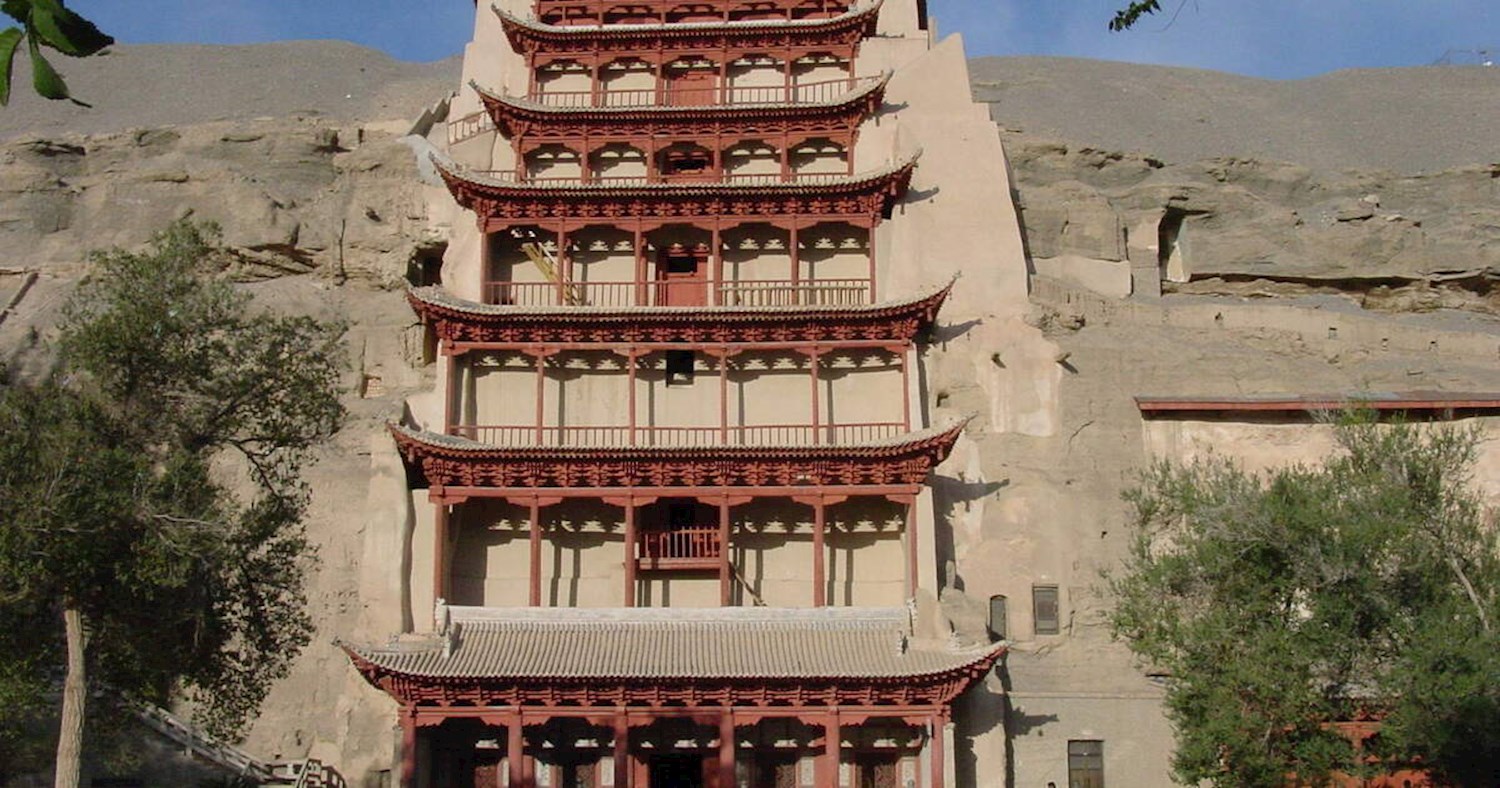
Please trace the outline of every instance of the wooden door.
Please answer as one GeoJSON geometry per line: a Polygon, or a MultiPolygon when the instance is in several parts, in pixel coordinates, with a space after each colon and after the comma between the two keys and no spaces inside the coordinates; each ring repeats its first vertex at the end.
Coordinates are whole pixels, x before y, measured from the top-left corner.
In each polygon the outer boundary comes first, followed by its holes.
{"type": "Polygon", "coordinates": [[[715,71],[710,68],[690,68],[670,80],[669,104],[675,106],[705,106],[717,103],[716,86],[717,80],[715,71]]]}
{"type": "Polygon", "coordinates": [[[691,250],[678,243],[661,250],[658,260],[659,293],[656,305],[682,307],[705,306],[707,302],[707,246],[700,244],[691,250]]]}

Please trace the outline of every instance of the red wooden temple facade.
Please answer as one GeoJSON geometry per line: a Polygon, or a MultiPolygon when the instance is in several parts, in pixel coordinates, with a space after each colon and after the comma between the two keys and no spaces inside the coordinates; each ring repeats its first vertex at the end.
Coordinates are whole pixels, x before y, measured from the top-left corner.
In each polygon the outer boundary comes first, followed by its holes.
{"type": "Polygon", "coordinates": [[[493,134],[496,166],[483,169],[435,156],[436,170],[459,205],[473,213],[482,240],[477,281],[414,289],[408,297],[440,356],[440,416],[391,427],[411,484],[431,505],[429,561],[412,561],[412,599],[435,603],[432,629],[382,646],[345,646],[357,670],[401,705],[401,786],[942,786],[951,760],[945,735],[953,699],[994,666],[1000,646],[960,649],[929,635],[909,605],[923,579],[925,484],[964,426],[921,422],[915,346],[952,288],[887,295],[877,281],[876,230],[904,197],[917,157],[855,162],[860,127],[880,111],[887,75],[855,73],[859,43],[874,32],[879,6],[780,0],[689,3],[538,0],[529,15],[495,9],[504,35],[482,45],[512,48],[527,64],[525,96],[474,84],[488,118],[462,121],[454,143],[493,134]]]}

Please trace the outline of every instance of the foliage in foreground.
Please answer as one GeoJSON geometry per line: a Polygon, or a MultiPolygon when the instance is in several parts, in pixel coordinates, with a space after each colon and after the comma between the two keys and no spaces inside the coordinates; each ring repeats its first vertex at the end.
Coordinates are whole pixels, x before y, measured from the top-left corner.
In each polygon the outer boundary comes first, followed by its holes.
{"type": "Polygon", "coordinates": [[[42,46],[72,57],[87,57],[95,54],[114,43],[114,39],[103,33],[91,22],[65,7],[63,0],[2,0],[0,10],[20,24],[0,31],[0,106],[8,104],[14,61],[22,43],[27,45],[32,71],[33,90],[42,97],[53,100],[73,99],[65,81],[42,53],[42,46]]]}
{"type": "MultiPolygon", "coordinates": [[[[57,373],[41,383],[0,387],[0,624],[0,701],[15,700],[18,714],[54,696],[59,677],[87,677],[89,688],[161,705],[180,692],[197,703],[199,721],[213,734],[234,736],[310,637],[302,580],[312,556],[301,525],[308,493],[297,477],[312,448],[338,428],[344,413],[336,395],[342,364],[341,327],[259,311],[215,271],[217,233],[211,226],[180,222],[155,237],[147,253],[109,252],[93,256],[94,272],[71,299],[61,333],[57,373]],[[82,623],[82,670],[69,669],[63,624],[70,610],[82,623]]],[[[68,738],[69,710],[65,680],[63,740],[68,738]]]]}
{"type": "Polygon", "coordinates": [[[1166,705],[1178,737],[1173,769],[1178,781],[1226,786],[1282,786],[1293,773],[1310,784],[1322,784],[1332,771],[1360,775],[1377,767],[1327,723],[1367,712],[1384,716],[1384,726],[1368,750],[1387,766],[1418,762],[1440,780],[1462,785],[1500,785],[1500,641],[1492,626],[1500,612],[1500,548],[1493,512],[1486,511],[1471,482],[1480,437],[1476,431],[1443,426],[1380,425],[1351,419],[1336,428],[1340,450],[1320,468],[1292,467],[1254,476],[1222,458],[1154,467],[1128,496],[1138,528],[1127,567],[1109,582],[1118,602],[1109,616],[1115,631],[1142,659],[1169,674],[1166,705]]]}

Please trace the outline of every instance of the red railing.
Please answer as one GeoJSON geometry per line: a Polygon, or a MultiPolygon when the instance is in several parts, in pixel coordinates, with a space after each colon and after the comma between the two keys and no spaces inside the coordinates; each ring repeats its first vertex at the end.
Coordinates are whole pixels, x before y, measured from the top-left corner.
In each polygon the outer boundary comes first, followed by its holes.
{"type": "Polygon", "coordinates": [[[461,425],[450,428],[451,434],[489,445],[522,447],[531,446],[618,447],[629,446],[672,447],[706,447],[732,445],[779,446],[830,445],[864,443],[898,436],[906,430],[903,424],[890,422],[827,425],[748,425],[676,427],[644,426],[583,426],[461,425]]]}
{"type": "Polygon", "coordinates": [[[718,527],[689,527],[666,530],[645,530],[640,535],[640,560],[654,564],[682,564],[717,561],[722,553],[718,527]]]}
{"type": "Polygon", "coordinates": [[[653,185],[760,186],[781,184],[830,185],[848,183],[853,176],[845,172],[790,172],[785,175],[777,173],[738,173],[730,172],[688,176],[655,173],[639,176],[609,176],[591,175],[586,178],[576,174],[561,176],[519,174],[513,170],[472,170],[471,172],[502,183],[553,188],[559,187],[572,188],[600,186],[625,188],[653,185]]]}
{"type": "Polygon", "coordinates": [[[768,18],[791,19],[832,17],[847,12],[851,7],[850,2],[817,0],[762,0],[721,3],[717,13],[684,12],[685,5],[677,0],[536,0],[536,16],[548,24],[627,24],[730,21],[768,18]]]}
{"type": "Polygon", "coordinates": [[[647,88],[609,89],[574,91],[542,91],[526,95],[527,101],[551,108],[561,109],[658,107],[663,106],[691,107],[772,104],[807,104],[832,102],[853,91],[873,85],[880,80],[880,76],[865,76],[789,85],[737,86],[739,85],[676,87],[669,78],[664,84],[647,88]]]}
{"type": "Polygon", "coordinates": [[[871,281],[867,278],[819,279],[796,282],[785,280],[736,281],[717,284],[679,280],[664,280],[607,282],[567,282],[562,285],[552,282],[486,282],[484,290],[485,303],[518,306],[689,306],[702,304],[748,307],[777,306],[841,306],[866,304],[870,302],[871,281]]]}

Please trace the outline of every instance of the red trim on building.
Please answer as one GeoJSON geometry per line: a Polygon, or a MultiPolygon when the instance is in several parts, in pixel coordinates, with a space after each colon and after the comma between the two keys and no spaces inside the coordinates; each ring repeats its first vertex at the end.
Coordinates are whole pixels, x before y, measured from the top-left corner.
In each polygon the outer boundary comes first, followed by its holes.
{"type": "Polygon", "coordinates": [[[796,182],[724,182],[644,183],[621,185],[534,185],[476,174],[435,156],[431,159],[458,204],[478,214],[486,232],[518,225],[537,225],[547,229],[571,229],[593,225],[648,228],[697,220],[714,222],[721,228],[757,221],[800,224],[839,220],[867,228],[875,226],[907,190],[919,156],[900,165],[869,174],[824,177],[796,182]]]}
{"type": "Polygon", "coordinates": [[[470,83],[498,129],[507,137],[526,138],[513,140],[522,154],[544,144],[590,141],[601,144],[617,141],[633,141],[659,136],[703,141],[729,137],[787,137],[793,145],[818,136],[841,135],[851,140],[860,123],[883,104],[889,73],[877,77],[852,80],[850,89],[832,100],[776,103],[714,103],[697,106],[675,107],[669,113],[657,108],[636,106],[572,107],[549,106],[543,101],[507,96],[470,83]]]}
{"type": "Polygon", "coordinates": [[[508,447],[492,446],[393,425],[389,428],[402,455],[431,487],[517,488],[750,487],[778,486],[804,489],[812,495],[825,485],[921,485],[934,467],[947,457],[966,423],[959,422],[945,429],[910,434],[906,439],[856,445],[663,447],[508,447]]]}
{"type": "Polygon", "coordinates": [[[919,331],[931,325],[953,286],[953,281],[941,289],[917,299],[864,306],[840,308],[811,307],[750,309],[718,308],[630,308],[616,309],[488,307],[447,297],[434,298],[428,290],[409,290],[408,302],[439,339],[451,343],[698,343],[702,344],[813,343],[886,342],[899,347],[911,342],[919,331]]]}
{"type": "MultiPolygon", "coordinates": [[[[845,47],[858,44],[864,37],[874,35],[881,3],[876,3],[826,18],[799,20],[760,20],[657,24],[599,25],[558,25],[523,19],[492,5],[514,50],[527,56],[608,52],[639,56],[643,53],[666,53],[674,55],[707,51],[728,52],[734,56],[793,47],[845,47]]],[[[545,63],[547,58],[537,58],[535,64],[545,63]]]]}
{"type": "Polygon", "coordinates": [[[937,673],[895,677],[707,678],[636,677],[599,678],[542,677],[434,677],[402,673],[376,664],[349,646],[340,645],[365,679],[405,706],[437,706],[450,713],[456,707],[524,706],[573,707],[669,706],[679,708],[766,707],[864,707],[873,712],[890,713],[890,706],[947,706],[975,680],[986,674],[1006,650],[998,645],[966,665],[937,673]]]}

